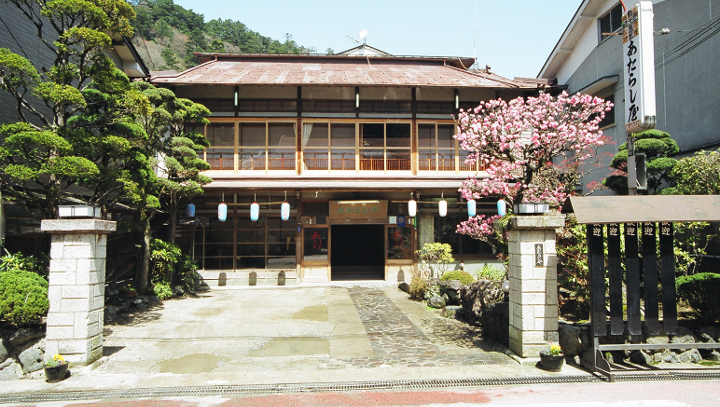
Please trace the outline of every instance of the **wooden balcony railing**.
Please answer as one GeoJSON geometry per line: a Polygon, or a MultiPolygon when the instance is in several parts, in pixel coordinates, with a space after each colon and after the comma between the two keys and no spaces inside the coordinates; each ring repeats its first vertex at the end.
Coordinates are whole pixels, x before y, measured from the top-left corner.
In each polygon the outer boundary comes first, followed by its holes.
{"type": "MultiPolygon", "coordinates": [[[[267,165],[267,170],[296,170],[296,165],[295,153],[272,153],[267,160],[264,153],[257,154],[241,153],[239,157],[239,170],[265,170],[267,165]]],[[[305,152],[304,157],[304,170],[332,170],[355,171],[355,154],[349,154],[333,155],[329,160],[326,152],[317,154],[305,152]]],[[[360,171],[410,171],[412,166],[409,158],[360,158],[360,171]]],[[[455,171],[455,158],[446,156],[438,158],[433,156],[421,155],[418,160],[418,171],[455,171]]],[[[207,153],[207,161],[213,170],[234,170],[234,156],[231,154],[207,153]]],[[[461,158],[458,171],[482,171],[486,169],[487,165],[468,165],[461,158]]]]}

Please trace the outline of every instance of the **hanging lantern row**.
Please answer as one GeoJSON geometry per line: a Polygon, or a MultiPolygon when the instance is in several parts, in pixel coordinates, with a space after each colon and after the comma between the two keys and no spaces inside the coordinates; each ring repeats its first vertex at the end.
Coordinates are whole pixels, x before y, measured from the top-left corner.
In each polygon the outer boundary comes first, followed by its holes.
{"type": "MultiPolygon", "coordinates": [[[[257,202],[256,194],[255,192],[253,202],[250,206],[250,218],[252,222],[258,221],[260,208],[257,202]]],[[[227,221],[227,206],[224,201],[224,194],[223,192],[221,202],[218,206],[218,220],[222,222],[227,221]]],[[[290,205],[287,201],[287,193],[285,190],[285,199],[281,206],[281,219],[286,222],[290,216],[290,205]]],[[[189,217],[194,217],[195,211],[195,207],[192,203],[188,205],[186,210],[189,217]],[[192,210],[192,216],[190,214],[192,210]]]]}
{"type": "MultiPolygon", "coordinates": [[[[411,217],[415,217],[417,214],[417,201],[415,201],[413,192],[411,192],[411,198],[408,202],[408,215],[411,217]]],[[[444,218],[447,214],[447,202],[444,198],[444,191],[442,197],[438,204],[439,204],[439,215],[444,218]]]]}
{"type": "MultiPolygon", "coordinates": [[[[408,215],[414,218],[417,214],[417,203],[414,198],[414,193],[411,191],[411,198],[408,202],[408,215]]],[[[473,199],[469,199],[467,202],[467,212],[469,217],[475,217],[477,214],[477,202],[473,199]]],[[[447,202],[444,198],[444,191],[441,195],[441,199],[438,203],[439,216],[446,217],[447,213],[447,202]]],[[[505,200],[501,199],[497,201],[497,211],[499,216],[506,216],[506,205],[505,200]]]]}

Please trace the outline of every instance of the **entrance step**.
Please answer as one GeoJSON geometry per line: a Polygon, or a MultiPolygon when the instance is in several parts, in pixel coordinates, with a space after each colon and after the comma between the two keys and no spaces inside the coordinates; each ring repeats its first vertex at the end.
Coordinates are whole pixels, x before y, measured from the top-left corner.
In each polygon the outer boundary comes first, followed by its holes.
{"type": "Polygon", "coordinates": [[[255,271],[250,270],[244,271],[201,270],[197,270],[202,279],[201,284],[205,284],[211,287],[234,286],[249,286],[253,285],[260,286],[297,285],[299,284],[298,274],[296,270],[292,269],[290,270],[275,270],[265,271],[267,270],[255,271]]]}

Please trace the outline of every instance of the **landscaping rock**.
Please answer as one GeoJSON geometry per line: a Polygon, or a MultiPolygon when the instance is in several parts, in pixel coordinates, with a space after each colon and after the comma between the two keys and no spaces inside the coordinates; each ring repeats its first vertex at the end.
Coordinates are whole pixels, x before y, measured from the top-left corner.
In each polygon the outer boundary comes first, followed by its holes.
{"type": "Polygon", "coordinates": [[[589,346],[589,342],[587,339],[586,334],[581,327],[568,324],[559,324],[559,343],[563,351],[566,356],[573,357],[582,354],[589,346]]]}
{"type": "Polygon", "coordinates": [[[685,351],[678,355],[678,360],[683,363],[699,363],[702,359],[702,357],[698,349],[690,349],[692,350],[685,351]]]}
{"type": "Polygon", "coordinates": [[[441,313],[442,317],[453,319],[457,319],[461,317],[463,311],[461,306],[451,305],[449,305],[444,308],[441,313]]]}
{"type": "Polygon", "coordinates": [[[669,350],[665,350],[662,354],[662,361],[666,363],[671,363],[676,364],[674,363],[679,363],[679,359],[677,354],[669,350]]]}
{"type": "Polygon", "coordinates": [[[496,302],[488,306],[482,316],[482,336],[503,345],[508,346],[509,342],[509,302],[496,302]]]}
{"type": "Polygon", "coordinates": [[[402,291],[409,294],[410,288],[409,284],[405,282],[402,282],[398,284],[398,288],[402,291]]]}
{"type": "Polygon", "coordinates": [[[8,359],[0,365],[0,381],[4,381],[17,380],[23,378],[23,370],[21,366],[16,362],[12,359],[8,359]]]}
{"type": "Polygon", "coordinates": [[[8,357],[10,353],[9,352],[4,343],[4,339],[0,336],[0,363],[4,362],[8,357]]]}
{"type": "Polygon", "coordinates": [[[19,362],[22,366],[23,373],[33,372],[44,368],[44,354],[39,348],[32,347],[22,352],[18,357],[19,362]]]}
{"type": "Polygon", "coordinates": [[[635,350],[630,353],[629,359],[632,363],[644,365],[650,365],[653,361],[653,357],[645,352],[641,350],[635,350]]]}
{"type": "Polygon", "coordinates": [[[480,280],[480,281],[464,286],[460,290],[460,297],[465,316],[471,324],[477,324],[481,323],[483,313],[490,304],[500,302],[504,299],[504,294],[501,283],[496,281],[480,280]]]}
{"type": "Polygon", "coordinates": [[[463,286],[459,280],[451,280],[447,281],[439,281],[438,284],[440,288],[440,292],[448,297],[448,304],[453,305],[460,305],[460,290],[463,286]]]}
{"type": "Polygon", "coordinates": [[[440,309],[445,307],[446,303],[445,299],[441,296],[437,295],[433,295],[428,301],[428,305],[433,308],[440,309]]]}
{"type": "Polygon", "coordinates": [[[40,338],[44,337],[45,334],[44,327],[40,327],[34,326],[35,327],[21,328],[14,332],[8,339],[8,340],[13,346],[18,347],[31,341],[40,338]]]}

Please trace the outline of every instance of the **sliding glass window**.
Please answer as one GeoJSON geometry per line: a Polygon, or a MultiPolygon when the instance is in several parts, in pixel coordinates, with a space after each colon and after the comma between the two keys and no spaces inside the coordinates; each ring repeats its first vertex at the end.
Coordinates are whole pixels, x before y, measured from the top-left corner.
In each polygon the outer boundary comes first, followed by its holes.
{"type": "Polygon", "coordinates": [[[364,171],[408,171],[411,169],[410,162],[411,143],[410,130],[410,124],[402,123],[360,123],[360,169],[364,171]]]}
{"type": "Polygon", "coordinates": [[[306,122],[303,126],[303,144],[304,170],[355,170],[355,127],[355,123],[332,123],[322,122],[318,123],[306,122]]]}
{"type": "Polygon", "coordinates": [[[235,124],[231,122],[222,122],[220,123],[212,123],[207,126],[206,132],[206,136],[210,145],[205,152],[206,157],[205,159],[210,165],[212,170],[234,170],[235,134],[235,124]]]}
{"type": "Polygon", "coordinates": [[[296,149],[295,125],[291,123],[257,122],[216,122],[208,125],[206,129],[206,136],[210,144],[205,153],[205,158],[210,165],[212,170],[241,170],[245,171],[284,170],[294,170],[296,149]]]}

